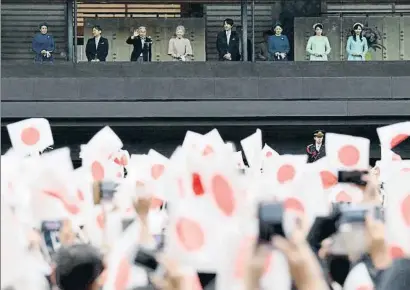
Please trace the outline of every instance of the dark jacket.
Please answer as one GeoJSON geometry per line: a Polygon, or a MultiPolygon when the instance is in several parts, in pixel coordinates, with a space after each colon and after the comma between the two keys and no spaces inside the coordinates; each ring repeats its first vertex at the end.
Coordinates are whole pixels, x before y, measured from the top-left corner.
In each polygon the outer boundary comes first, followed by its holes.
{"type": "Polygon", "coordinates": [[[108,40],[105,38],[101,36],[98,45],[97,49],[95,43],[95,37],[88,39],[86,46],[86,56],[89,62],[90,61],[94,59],[98,59],[100,61],[106,61],[107,55],[108,55],[109,47],[108,40]]]}
{"type": "Polygon", "coordinates": [[[219,61],[224,61],[224,55],[228,53],[232,54],[231,55],[232,61],[236,61],[240,60],[241,56],[240,54],[239,47],[240,40],[238,35],[236,31],[231,31],[229,46],[227,42],[226,31],[222,31],[218,33],[217,38],[216,45],[219,56],[219,61]]]}
{"type": "Polygon", "coordinates": [[[142,45],[142,41],[140,36],[134,37],[136,38],[131,39],[131,35],[126,41],[127,44],[133,45],[133,50],[131,54],[131,61],[137,61],[138,59],[141,55],[142,53],[143,61],[146,62],[151,62],[152,58],[152,40],[150,37],[146,37],[144,44],[144,46],[142,45]]]}
{"type": "Polygon", "coordinates": [[[32,43],[32,50],[36,53],[35,60],[37,62],[49,61],[53,62],[53,58],[52,53],[50,58],[46,57],[41,54],[42,49],[50,52],[54,52],[55,46],[55,44],[52,36],[48,34],[43,34],[39,33],[34,36],[32,43]]]}
{"type": "Polygon", "coordinates": [[[308,163],[312,163],[326,156],[326,151],[325,146],[326,145],[322,144],[319,151],[316,150],[316,146],[315,144],[311,144],[307,146],[308,162],[308,163]]]}

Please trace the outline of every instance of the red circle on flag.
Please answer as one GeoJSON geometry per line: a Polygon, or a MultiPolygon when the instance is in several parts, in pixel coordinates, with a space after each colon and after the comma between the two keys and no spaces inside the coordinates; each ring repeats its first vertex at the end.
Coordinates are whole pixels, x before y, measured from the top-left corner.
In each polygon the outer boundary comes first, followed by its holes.
{"type": "Polygon", "coordinates": [[[409,192],[402,202],[401,205],[401,213],[403,218],[404,224],[408,227],[410,227],[410,192],[409,192]]]}
{"type": "Polygon", "coordinates": [[[325,170],[320,172],[320,176],[322,181],[323,187],[324,189],[328,189],[333,186],[337,184],[338,183],[338,179],[337,178],[332,172],[325,170]]]}
{"type": "Polygon", "coordinates": [[[356,290],[373,290],[374,288],[370,286],[366,285],[361,285],[363,286],[359,286],[356,290]]]}
{"type": "Polygon", "coordinates": [[[306,212],[305,211],[305,209],[303,203],[299,200],[293,197],[288,197],[284,202],[284,208],[287,210],[291,210],[296,211],[302,213],[306,212]]]}
{"type": "Polygon", "coordinates": [[[277,179],[279,183],[283,184],[289,181],[292,181],[295,176],[296,172],[294,167],[292,165],[288,164],[283,164],[279,169],[277,173],[277,179]]]}
{"type": "Polygon", "coordinates": [[[213,148],[209,145],[207,145],[203,151],[202,155],[205,156],[206,156],[214,152],[213,148]]]}
{"type": "Polygon", "coordinates": [[[340,191],[336,196],[336,202],[352,202],[352,200],[351,196],[344,191],[340,191]]]}
{"type": "Polygon", "coordinates": [[[83,193],[79,188],[77,191],[77,198],[82,201],[84,201],[85,197],[84,199],[84,194],[83,193]]]}
{"type": "Polygon", "coordinates": [[[391,258],[394,259],[396,259],[403,258],[405,255],[404,251],[400,248],[402,247],[396,246],[391,246],[389,250],[391,258]]]}
{"type": "Polygon", "coordinates": [[[94,161],[91,165],[91,170],[92,176],[95,182],[96,181],[100,181],[104,179],[105,173],[104,168],[99,161],[94,161]]]}
{"type": "Polygon", "coordinates": [[[195,251],[200,249],[204,244],[205,240],[205,236],[203,231],[199,223],[190,219],[186,218],[180,218],[176,224],[176,232],[178,239],[186,251],[195,251]]]}
{"type": "Polygon", "coordinates": [[[156,164],[152,166],[151,170],[151,174],[152,178],[156,180],[160,178],[162,175],[165,169],[165,166],[161,164],[156,164]]]}
{"type": "Polygon", "coordinates": [[[151,204],[150,208],[156,209],[161,207],[163,204],[163,200],[153,196],[151,198],[151,204]]]}
{"type": "Polygon", "coordinates": [[[39,130],[33,127],[30,127],[23,129],[21,133],[21,140],[25,145],[32,146],[36,144],[37,144],[40,139],[40,134],[39,130]]]}
{"type": "Polygon", "coordinates": [[[393,148],[402,142],[410,136],[406,134],[399,134],[392,138],[392,139],[390,143],[391,148],[393,148]]]}
{"type": "Polygon", "coordinates": [[[342,147],[341,147],[338,152],[338,157],[341,163],[345,166],[349,166],[349,167],[357,165],[360,159],[360,152],[355,146],[351,145],[346,145],[342,147]]]}
{"type": "Polygon", "coordinates": [[[202,183],[201,176],[197,173],[193,173],[192,176],[192,187],[193,191],[196,196],[202,196],[205,192],[204,187],[202,183]]]}
{"type": "Polygon", "coordinates": [[[235,206],[235,201],[234,192],[231,186],[227,180],[223,176],[219,175],[215,175],[212,179],[212,193],[215,200],[219,208],[225,215],[230,216],[233,214],[235,206]]]}

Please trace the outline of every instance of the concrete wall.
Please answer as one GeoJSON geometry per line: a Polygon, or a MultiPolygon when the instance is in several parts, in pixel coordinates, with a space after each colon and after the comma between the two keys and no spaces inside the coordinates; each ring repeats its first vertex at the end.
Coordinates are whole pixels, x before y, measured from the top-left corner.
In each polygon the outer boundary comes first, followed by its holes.
{"type": "Polygon", "coordinates": [[[73,119],[82,118],[110,118],[157,119],[164,118],[177,119],[183,117],[194,119],[199,118],[251,118],[255,117],[274,118],[334,118],[391,117],[410,117],[410,95],[408,90],[410,81],[410,62],[372,62],[354,63],[340,62],[316,63],[305,62],[291,63],[207,63],[158,63],[142,64],[120,63],[33,65],[2,65],[2,118],[40,117],[73,119]]]}

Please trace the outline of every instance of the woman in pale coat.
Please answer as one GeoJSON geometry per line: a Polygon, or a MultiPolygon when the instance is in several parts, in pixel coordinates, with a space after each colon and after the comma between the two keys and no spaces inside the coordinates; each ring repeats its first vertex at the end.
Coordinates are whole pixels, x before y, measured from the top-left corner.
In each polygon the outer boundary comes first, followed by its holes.
{"type": "Polygon", "coordinates": [[[172,57],[174,61],[188,61],[189,57],[193,55],[192,48],[189,39],[185,38],[184,39],[185,30],[184,26],[178,26],[176,29],[176,37],[170,39],[169,44],[168,50],[168,54],[172,57]]]}
{"type": "Polygon", "coordinates": [[[365,58],[368,51],[368,45],[367,40],[362,34],[363,28],[363,24],[359,23],[355,23],[353,26],[352,34],[348,39],[346,47],[346,51],[348,56],[348,61],[363,61],[367,60],[365,58]]]}
{"type": "Polygon", "coordinates": [[[313,25],[314,32],[315,30],[315,35],[310,37],[307,44],[306,50],[310,57],[310,61],[327,61],[328,59],[328,54],[330,53],[331,49],[328,38],[327,37],[322,35],[323,30],[323,26],[321,23],[317,23],[313,25]]]}

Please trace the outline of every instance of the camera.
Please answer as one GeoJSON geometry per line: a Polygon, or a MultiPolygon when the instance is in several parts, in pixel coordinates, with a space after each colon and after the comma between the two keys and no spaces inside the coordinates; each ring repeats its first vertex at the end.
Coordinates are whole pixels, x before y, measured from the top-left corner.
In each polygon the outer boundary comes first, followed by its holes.
{"type": "Polygon", "coordinates": [[[283,204],[274,202],[275,203],[265,203],[261,202],[258,207],[259,231],[258,243],[271,243],[272,236],[276,235],[285,236],[283,228],[283,217],[284,213],[283,204]]]}
{"type": "Polygon", "coordinates": [[[366,186],[367,183],[364,181],[362,179],[363,176],[368,174],[368,171],[339,171],[338,174],[338,182],[341,183],[350,183],[355,184],[361,186],[366,186]]]}
{"type": "Polygon", "coordinates": [[[100,204],[102,203],[100,202],[108,202],[112,200],[115,193],[117,189],[119,184],[115,182],[107,181],[102,181],[98,182],[93,183],[93,197],[94,203],[95,205],[100,204]]]}

